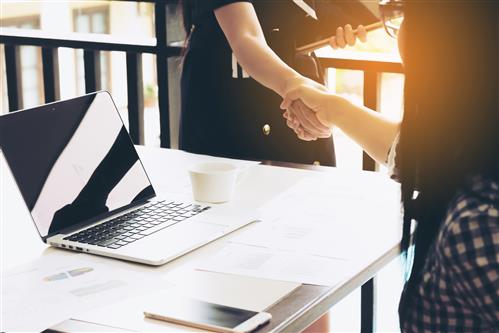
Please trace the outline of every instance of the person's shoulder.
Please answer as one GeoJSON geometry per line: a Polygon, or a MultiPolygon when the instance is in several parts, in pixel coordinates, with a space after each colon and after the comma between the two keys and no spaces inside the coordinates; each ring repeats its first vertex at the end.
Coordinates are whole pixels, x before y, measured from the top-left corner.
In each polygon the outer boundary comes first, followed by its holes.
{"type": "Polygon", "coordinates": [[[447,216],[448,222],[452,222],[455,229],[460,229],[454,226],[460,222],[464,223],[478,219],[484,219],[497,222],[499,217],[499,184],[493,180],[479,176],[473,176],[475,177],[470,177],[466,184],[463,188],[456,196],[449,207],[447,216]]]}
{"type": "Polygon", "coordinates": [[[437,254],[442,260],[441,262],[446,273],[445,277],[450,284],[457,301],[476,311],[481,320],[493,329],[499,327],[499,215],[499,188],[497,182],[477,177],[458,195],[450,206],[443,230],[440,236],[437,254]]]}
{"type": "Polygon", "coordinates": [[[233,3],[244,2],[248,2],[252,4],[253,0],[208,0],[210,1],[204,0],[198,0],[197,2],[198,6],[213,10],[233,3]]]}
{"type": "MultiPolygon", "coordinates": [[[[495,261],[496,256],[499,255],[499,186],[497,182],[478,176],[471,178],[467,185],[455,198],[449,207],[445,221],[443,231],[441,235],[444,254],[444,256],[453,261],[462,263],[463,258],[467,259],[489,257],[495,261]]],[[[475,263],[484,262],[480,260],[475,263]]]]}
{"type": "Polygon", "coordinates": [[[193,22],[196,24],[203,22],[209,17],[213,17],[213,12],[220,8],[234,3],[238,3],[242,2],[247,3],[253,3],[253,0],[197,0],[192,3],[191,9],[192,11],[193,22]]]}

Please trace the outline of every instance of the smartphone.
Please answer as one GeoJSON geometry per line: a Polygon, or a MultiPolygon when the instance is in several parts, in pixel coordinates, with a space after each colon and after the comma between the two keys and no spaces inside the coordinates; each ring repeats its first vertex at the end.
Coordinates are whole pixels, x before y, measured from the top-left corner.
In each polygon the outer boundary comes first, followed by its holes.
{"type": "Polygon", "coordinates": [[[244,333],[253,331],[271,321],[271,314],[263,312],[256,312],[202,301],[186,298],[173,298],[160,305],[156,305],[146,309],[144,312],[145,317],[196,328],[208,330],[215,332],[228,333],[244,333]]]}

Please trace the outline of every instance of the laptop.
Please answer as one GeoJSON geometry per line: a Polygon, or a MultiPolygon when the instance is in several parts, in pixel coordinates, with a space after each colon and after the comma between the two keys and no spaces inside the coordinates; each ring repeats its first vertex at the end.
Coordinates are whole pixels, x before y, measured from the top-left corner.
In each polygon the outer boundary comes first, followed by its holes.
{"type": "Polygon", "coordinates": [[[152,265],[161,265],[246,225],[256,220],[253,212],[232,212],[222,206],[212,206],[182,201],[177,198],[157,196],[109,92],[101,91],[0,116],[0,147],[42,240],[52,246],[65,249],[137,262],[152,265]]]}

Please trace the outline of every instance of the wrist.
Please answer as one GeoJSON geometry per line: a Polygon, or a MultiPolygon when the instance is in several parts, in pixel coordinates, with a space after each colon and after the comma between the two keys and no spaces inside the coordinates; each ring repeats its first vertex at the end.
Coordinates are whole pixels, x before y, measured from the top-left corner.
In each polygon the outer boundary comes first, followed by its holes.
{"type": "Polygon", "coordinates": [[[352,106],[351,102],[344,98],[336,94],[327,94],[327,109],[329,114],[328,119],[332,126],[333,124],[337,126],[342,120],[344,118],[348,115],[349,111],[352,106]]]}
{"type": "Polygon", "coordinates": [[[305,78],[303,77],[299,74],[293,71],[288,75],[286,79],[283,80],[283,84],[279,90],[281,91],[276,91],[280,96],[284,98],[287,93],[292,89],[296,87],[305,82],[305,78]]]}

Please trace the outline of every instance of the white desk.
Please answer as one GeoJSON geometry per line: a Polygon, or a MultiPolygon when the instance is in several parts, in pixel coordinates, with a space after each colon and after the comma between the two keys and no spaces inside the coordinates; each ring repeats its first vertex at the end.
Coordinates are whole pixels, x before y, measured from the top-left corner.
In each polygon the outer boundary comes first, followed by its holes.
{"type": "MultiPolygon", "coordinates": [[[[385,265],[398,255],[398,248],[400,237],[400,216],[393,213],[400,211],[398,185],[383,175],[361,171],[355,172],[321,167],[314,171],[264,165],[258,165],[251,168],[244,179],[238,185],[236,197],[229,203],[237,207],[258,208],[301,180],[307,178],[319,178],[324,186],[337,187],[346,187],[366,193],[370,197],[382,196],[389,204],[383,206],[383,212],[378,212],[371,218],[350,221],[360,234],[367,228],[373,231],[372,224],[380,231],[367,238],[361,237],[362,241],[352,239],[352,250],[355,254],[357,268],[340,284],[330,287],[306,285],[301,286],[278,303],[266,310],[274,315],[272,322],[259,331],[297,332],[303,329],[318,318],[344,297],[370,279],[385,265]],[[377,238],[378,234],[383,236],[381,241],[377,238]]],[[[3,270],[42,257],[56,253],[71,257],[74,253],[48,247],[40,241],[19,193],[6,171],[2,170],[0,189],[0,221],[2,225],[1,240],[1,257],[3,270]]],[[[179,180],[186,177],[186,166],[206,157],[189,155],[180,151],[142,147],[138,147],[139,153],[158,193],[171,192],[183,192],[190,196],[179,180]]],[[[214,288],[220,288],[220,282],[214,277],[214,273],[193,271],[191,263],[209,257],[219,250],[233,237],[254,226],[250,225],[163,266],[157,268],[98,257],[94,257],[97,261],[123,268],[166,276],[172,275],[181,276],[184,281],[192,280],[192,273],[199,280],[206,276],[207,289],[212,283],[214,288]]],[[[68,320],[58,325],[53,329],[65,331],[88,330],[112,330],[113,328],[80,322],[77,315],[72,320],[68,320]]],[[[365,202],[351,202],[351,208],[361,210],[367,206],[365,202]]],[[[247,280],[233,277],[233,283],[244,289],[247,280]]],[[[232,279],[225,275],[222,279],[232,279]]]]}

